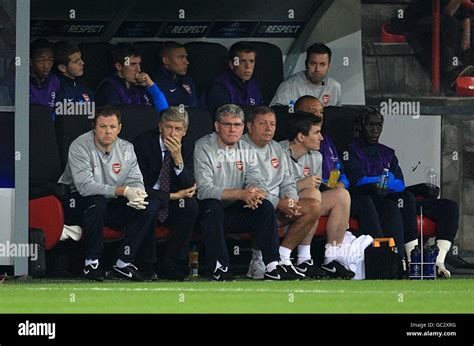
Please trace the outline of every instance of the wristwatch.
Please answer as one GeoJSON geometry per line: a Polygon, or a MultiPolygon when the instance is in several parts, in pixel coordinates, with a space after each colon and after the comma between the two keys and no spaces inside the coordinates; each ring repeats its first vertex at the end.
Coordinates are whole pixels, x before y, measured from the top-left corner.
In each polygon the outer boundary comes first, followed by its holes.
{"type": "Polygon", "coordinates": [[[179,170],[183,170],[184,166],[184,162],[179,163],[177,166],[176,164],[174,165],[175,169],[179,170]]]}

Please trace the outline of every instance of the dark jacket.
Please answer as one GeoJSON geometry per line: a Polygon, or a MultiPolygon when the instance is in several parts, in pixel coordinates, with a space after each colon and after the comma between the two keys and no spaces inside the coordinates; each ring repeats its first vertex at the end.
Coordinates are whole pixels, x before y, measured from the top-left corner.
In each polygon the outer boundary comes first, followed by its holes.
{"type": "Polygon", "coordinates": [[[197,107],[197,95],[195,85],[191,77],[189,76],[184,76],[176,75],[170,71],[163,67],[160,67],[153,79],[158,86],[160,90],[164,93],[169,105],[172,106],[179,106],[182,104],[186,106],[193,107],[197,107]]]}
{"type": "MultiPolygon", "coordinates": [[[[162,166],[162,156],[159,138],[160,136],[159,129],[152,129],[138,136],[133,142],[134,148],[137,158],[140,170],[142,173],[146,191],[149,196],[159,201],[159,208],[168,208],[169,204],[169,197],[170,193],[159,190],[154,190],[153,187],[159,179],[162,166]]],[[[184,169],[177,177],[174,168],[174,163],[172,158],[170,164],[171,183],[170,192],[176,192],[180,190],[192,187],[195,182],[194,176],[193,157],[194,145],[188,141],[184,137],[182,143],[182,155],[184,162],[184,169]]]]}

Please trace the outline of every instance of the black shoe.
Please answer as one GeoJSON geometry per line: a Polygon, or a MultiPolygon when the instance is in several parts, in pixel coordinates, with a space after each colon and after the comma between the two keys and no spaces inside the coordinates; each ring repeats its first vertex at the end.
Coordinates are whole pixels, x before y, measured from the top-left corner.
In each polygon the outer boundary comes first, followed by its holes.
{"type": "Polygon", "coordinates": [[[352,271],[344,267],[343,265],[336,261],[331,261],[331,262],[325,265],[321,265],[321,268],[326,271],[331,278],[337,278],[350,279],[354,277],[355,275],[356,274],[352,271]]]}
{"type": "Polygon", "coordinates": [[[310,259],[294,267],[298,270],[298,271],[306,276],[306,278],[320,279],[324,279],[329,277],[329,275],[318,265],[314,264],[313,260],[311,259],[310,259]]]}
{"type": "Polygon", "coordinates": [[[234,278],[230,272],[228,266],[224,267],[220,267],[213,272],[212,276],[213,280],[218,281],[234,281],[234,278]]]}
{"type": "Polygon", "coordinates": [[[99,267],[98,263],[96,264],[91,264],[84,267],[83,272],[83,277],[88,280],[97,281],[101,282],[104,281],[104,277],[99,267]]]}
{"type": "Polygon", "coordinates": [[[264,277],[265,280],[297,280],[304,279],[305,275],[297,271],[295,267],[291,263],[291,261],[281,261],[273,271],[269,272],[265,272],[264,277]]]}
{"type": "Polygon", "coordinates": [[[123,268],[118,268],[115,264],[113,267],[113,273],[115,278],[126,279],[126,280],[137,281],[146,281],[145,277],[133,264],[129,264],[129,265],[123,268]]]}

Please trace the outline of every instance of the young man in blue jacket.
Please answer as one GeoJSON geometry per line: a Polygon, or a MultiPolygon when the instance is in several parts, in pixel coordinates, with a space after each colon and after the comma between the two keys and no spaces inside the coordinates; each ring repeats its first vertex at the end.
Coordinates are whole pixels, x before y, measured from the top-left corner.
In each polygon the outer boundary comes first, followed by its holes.
{"type": "Polygon", "coordinates": [[[149,75],[141,70],[141,54],[131,43],[119,43],[111,51],[113,65],[115,70],[113,74],[105,78],[99,85],[96,90],[95,95],[98,106],[124,104],[142,104],[150,106],[154,106],[157,111],[160,112],[168,108],[168,103],[165,96],[154,82],[149,75]]]}

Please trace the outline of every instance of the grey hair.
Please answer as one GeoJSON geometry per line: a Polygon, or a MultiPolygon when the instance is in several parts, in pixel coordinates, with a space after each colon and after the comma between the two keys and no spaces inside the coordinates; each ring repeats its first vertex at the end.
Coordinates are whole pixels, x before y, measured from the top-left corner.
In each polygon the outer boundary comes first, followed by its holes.
{"type": "Polygon", "coordinates": [[[240,118],[241,121],[244,122],[244,111],[238,106],[234,104],[226,104],[219,107],[216,112],[216,121],[220,122],[223,118],[228,116],[232,117],[236,117],[240,118]]]}
{"type": "Polygon", "coordinates": [[[161,124],[163,121],[182,122],[184,123],[184,126],[187,130],[189,123],[189,119],[188,112],[183,108],[185,107],[176,107],[172,106],[167,109],[163,111],[162,110],[160,122],[161,124]]]}

